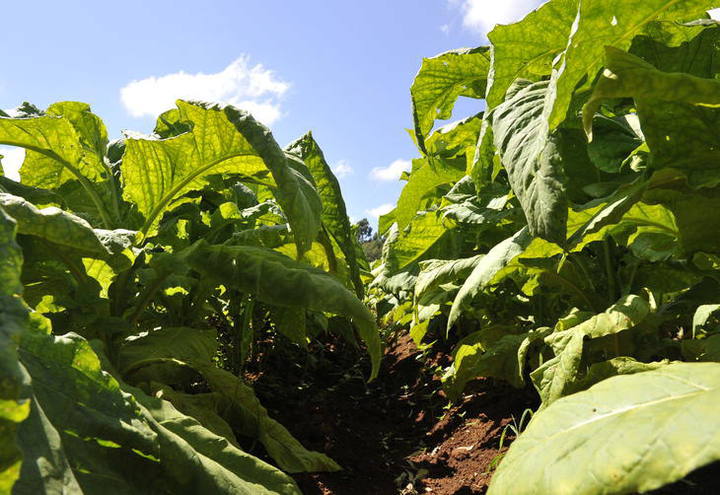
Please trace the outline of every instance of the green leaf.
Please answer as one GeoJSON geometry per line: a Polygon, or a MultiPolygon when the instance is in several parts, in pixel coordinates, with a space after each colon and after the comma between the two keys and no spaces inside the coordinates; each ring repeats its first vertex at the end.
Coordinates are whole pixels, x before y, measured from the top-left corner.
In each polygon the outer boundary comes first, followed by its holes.
{"type": "MultiPolygon", "coordinates": [[[[720,89],[720,83],[713,79],[682,73],[661,71],[631,54],[608,48],[606,53],[607,67],[584,111],[586,132],[591,132],[589,119],[605,98],[634,97],[638,115],[652,157],[648,165],[655,169],[670,167],[683,170],[688,176],[687,182],[691,188],[713,187],[720,183],[720,172],[717,166],[719,141],[717,137],[720,127],[720,112],[717,108],[720,103],[717,93],[720,89]]],[[[673,63],[668,68],[675,68],[673,63]]]]}
{"type": "Polygon", "coordinates": [[[139,390],[124,386],[102,370],[98,356],[84,339],[72,334],[59,337],[36,331],[23,336],[20,356],[32,379],[32,415],[19,427],[20,442],[25,456],[20,477],[13,493],[20,495],[42,493],[79,492],[94,493],[111,487],[115,493],[169,493],[187,490],[199,493],[245,493],[298,495],[299,491],[292,479],[271,466],[241,451],[222,438],[208,431],[192,418],[178,413],[168,402],[149,397],[139,390]]]}
{"type": "Polygon", "coordinates": [[[76,102],[61,102],[50,106],[46,114],[20,118],[0,118],[0,143],[26,148],[26,156],[20,171],[22,181],[25,185],[54,190],[69,181],[80,181],[85,192],[89,196],[101,215],[106,227],[111,227],[112,221],[108,209],[101,199],[101,188],[96,183],[111,179],[111,174],[103,159],[105,147],[107,143],[107,134],[104,126],[98,117],[92,114],[88,105],[76,102]]]}
{"type": "Polygon", "coordinates": [[[481,344],[467,345],[460,345],[455,354],[452,366],[447,374],[443,377],[444,387],[451,400],[456,400],[468,382],[477,377],[493,377],[505,380],[517,388],[522,388],[524,380],[520,372],[517,356],[519,348],[529,334],[512,335],[504,336],[485,350],[481,344]]]}
{"type": "Polygon", "coordinates": [[[697,340],[689,340],[681,342],[681,347],[683,358],[688,361],[713,362],[720,362],[720,335],[716,334],[703,339],[697,340]]]}
{"type": "Polygon", "coordinates": [[[415,133],[419,148],[425,151],[425,139],[433,127],[435,120],[448,120],[452,115],[452,110],[458,97],[463,96],[483,99],[490,65],[490,52],[487,46],[478,48],[449,51],[430,58],[424,58],[421,67],[411,87],[415,133]]]}
{"type": "Polygon", "coordinates": [[[398,228],[402,230],[409,225],[419,210],[427,210],[433,203],[438,204],[441,198],[436,193],[439,186],[456,182],[464,176],[465,168],[458,169],[441,162],[437,163],[424,159],[414,160],[415,165],[411,174],[398,199],[394,217],[394,221],[398,223],[398,228]]]}
{"type": "Polygon", "coordinates": [[[287,147],[288,152],[297,154],[307,165],[315,181],[322,204],[321,220],[324,227],[336,242],[343,254],[350,270],[350,277],[355,288],[356,293],[361,299],[364,295],[364,287],[361,279],[359,266],[356,258],[355,243],[346,208],[338,181],[327,163],[319,146],[310,132],[303,137],[287,147]]]}
{"type": "Polygon", "coordinates": [[[27,310],[17,297],[22,290],[20,279],[22,260],[22,253],[15,240],[16,224],[0,207],[0,375],[2,379],[0,383],[0,493],[10,493],[12,486],[20,474],[21,462],[21,452],[16,440],[16,433],[18,426],[30,414],[30,405],[27,393],[23,390],[27,385],[28,378],[26,372],[19,362],[17,351],[20,339],[27,330],[28,323],[27,310]]]}
{"type": "Polygon", "coordinates": [[[576,17],[578,0],[553,0],[543,4],[540,8],[532,12],[519,22],[507,25],[498,25],[487,35],[492,44],[493,62],[487,95],[487,102],[490,109],[498,106],[504,99],[507,91],[514,82],[519,79],[536,80],[551,73],[554,58],[566,49],[572,25],[576,17]]]}
{"type": "Polygon", "coordinates": [[[327,471],[337,471],[341,469],[333,460],[323,454],[305,449],[281,424],[269,417],[267,411],[259,402],[252,389],[231,373],[212,366],[202,367],[201,371],[206,379],[210,388],[226,397],[228,403],[225,412],[236,420],[235,425],[242,433],[259,439],[263,444],[270,455],[283,470],[291,473],[327,471]]]}
{"type": "Polygon", "coordinates": [[[454,229],[443,222],[441,214],[435,210],[426,212],[419,212],[405,229],[401,231],[395,241],[385,244],[389,247],[387,260],[392,272],[396,273],[423,259],[434,258],[441,256],[453,257],[453,252],[457,251],[455,244],[454,229]]]}
{"type": "Polygon", "coordinates": [[[529,231],[532,235],[560,244],[564,243],[566,234],[565,227],[567,219],[567,202],[564,185],[562,133],[550,134],[545,113],[547,99],[553,97],[546,81],[535,83],[522,82],[516,83],[513,96],[497,107],[492,113],[492,123],[495,145],[501,156],[503,166],[507,171],[511,187],[521,204],[528,222],[529,231]]]}
{"type": "Polygon", "coordinates": [[[291,308],[283,307],[278,307],[270,309],[270,316],[275,325],[277,331],[295,343],[307,349],[308,340],[306,326],[306,316],[304,308],[296,307],[291,308]]]}
{"type": "Polygon", "coordinates": [[[259,300],[275,306],[298,307],[313,311],[334,313],[352,318],[361,337],[367,346],[372,362],[371,380],[378,373],[381,355],[381,343],[373,316],[359,299],[334,277],[322,271],[293,260],[279,253],[261,248],[245,246],[209,245],[202,240],[189,249],[186,259],[189,265],[205,277],[209,277],[218,283],[253,295],[259,300]]]}
{"type": "Polygon", "coordinates": [[[478,255],[470,258],[462,258],[454,260],[429,260],[420,262],[421,271],[419,273],[415,287],[415,300],[420,300],[428,293],[441,285],[465,279],[470,275],[479,262],[483,259],[484,255],[478,255]]]}
{"type": "Polygon", "coordinates": [[[447,327],[448,332],[458,319],[465,307],[470,305],[472,301],[482,290],[486,288],[499,272],[503,269],[514,259],[525,250],[532,240],[527,228],[523,228],[514,235],[493,247],[479,262],[463,285],[455,298],[449,315],[447,327]]]}
{"type": "Polygon", "coordinates": [[[63,247],[74,251],[83,256],[107,259],[113,254],[121,252],[130,246],[135,236],[136,232],[121,229],[113,231],[94,229],[84,219],[55,207],[50,207],[39,209],[29,202],[20,197],[5,193],[0,193],[0,206],[18,222],[18,233],[35,236],[63,247]]]}
{"type": "MultiPolygon", "coordinates": [[[[166,363],[175,363],[212,362],[218,347],[216,330],[201,330],[183,327],[163,327],[128,337],[120,343],[114,363],[119,372],[124,376],[128,376],[145,368],[166,363]]],[[[155,381],[163,381],[156,378],[155,381]]]]}
{"type": "Polygon", "coordinates": [[[588,495],[600,493],[613,494],[646,492],[680,479],[696,469],[720,459],[720,425],[716,417],[716,405],[720,397],[720,364],[711,363],[677,363],[646,372],[606,379],[588,390],[559,400],[535,414],[527,429],[514,441],[495,474],[488,494],[559,494],[588,495]]]}
{"type": "Polygon", "coordinates": [[[202,189],[208,182],[208,176],[215,174],[263,175],[269,170],[274,181],[274,194],[286,214],[300,251],[307,250],[319,231],[321,202],[313,185],[303,174],[297,158],[285,154],[276,143],[269,130],[253,119],[250,115],[231,106],[190,103],[179,100],[177,104],[180,117],[185,121],[192,123],[192,131],[167,139],[127,139],[122,165],[124,185],[123,198],[136,205],[146,221],[140,232],[145,236],[151,233],[162,215],[174,201],[189,191],[202,189]]]}
{"type": "Polygon", "coordinates": [[[576,393],[585,390],[598,383],[609,378],[620,375],[627,375],[654,370],[668,365],[669,361],[665,360],[661,362],[646,363],[640,362],[628,357],[619,357],[606,361],[592,364],[583,378],[569,385],[567,391],[568,395],[576,393]]]}
{"type": "Polygon", "coordinates": [[[649,314],[650,308],[647,302],[639,296],[631,295],[622,299],[602,313],[596,315],[569,329],[553,333],[545,338],[545,342],[554,350],[555,356],[530,374],[543,402],[544,407],[568,393],[574,383],[580,379],[580,366],[585,338],[596,339],[609,335],[613,335],[636,326],[649,314]]]}
{"type": "Polygon", "coordinates": [[[706,11],[716,6],[712,0],[688,0],[681,2],[673,0],[593,0],[583,0],[580,5],[576,24],[573,29],[561,61],[557,64],[551,84],[555,97],[548,117],[550,130],[556,129],[565,118],[574,94],[589,89],[602,65],[604,47],[613,47],[619,50],[627,50],[636,36],[643,33],[649,23],[656,20],[667,21],[688,21],[697,19],[705,16],[706,11]]]}

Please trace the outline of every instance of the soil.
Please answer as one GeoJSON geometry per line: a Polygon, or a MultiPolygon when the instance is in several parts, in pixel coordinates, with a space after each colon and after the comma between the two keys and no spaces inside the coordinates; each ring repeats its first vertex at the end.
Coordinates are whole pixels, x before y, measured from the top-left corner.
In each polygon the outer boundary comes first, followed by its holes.
{"type": "MultiPolygon", "coordinates": [[[[359,351],[338,340],[317,343],[311,352],[288,356],[286,352],[267,352],[251,372],[257,394],[272,416],[287,428],[308,448],[326,453],[345,469],[335,473],[298,474],[294,476],[305,495],[425,494],[444,495],[485,493],[493,468],[504,451],[500,449],[500,438],[505,427],[521,417],[526,408],[537,408],[536,395],[531,391],[519,391],[494,380],[482,379],[471,384],[462,400],[451,406],[442,391],[440,377],[434,373],[449,363],[451,358],[444,350],[433,349],[433,354],[427,355],[418,350],[408,336],[397,339],[386,351],[380,375],[374,382],[366,384],[369,364],[359,351]]],[[[505,448],[513,437],[508,431],[505,448]]]]}
{"type": "MultiPolygon", "coordinates": [[[[397,338],[386,350],[379,377],[370,384],[366,383],[370,365],[366,354],[340,339],[328,338],[314,342],[308,352],[273,339],[261,342],[245,377],[253,382],[257,394],[270,413],[309,449],[326,453],[345,469],[334,473],[307,473],[293,475],[305,495],[454,495],[482,494],[486,492],[494,468],[514,437],[508,426],[517,424],[527,409],[538,409],[537,395],[532,389],[518,390],[486,377],[470,383],[462,400],[450,405],[442,390],[439,372],[451,362],[449,350],[434,346],[431,354],[420,352],[408,336],[397,338]],[[507,430],[501,449],[501,436],[507,430]]],[[[700,495],[720,493],[720,462],[698,469],[684,480],[649,493],[655,495],[700,495]]],[[[255,443],[249,452],[269,460],[259,444],[255,443]]]]}

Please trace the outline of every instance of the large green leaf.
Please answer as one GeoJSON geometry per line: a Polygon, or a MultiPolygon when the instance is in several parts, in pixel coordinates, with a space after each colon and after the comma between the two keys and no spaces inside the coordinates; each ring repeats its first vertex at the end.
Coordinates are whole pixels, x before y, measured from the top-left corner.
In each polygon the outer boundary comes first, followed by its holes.
{"type": "Polygon", "coordinates": [[[564,185],[562,133],[550,134],[547,123],[546,104],[552,93],[546,80],[537,83],[519,82],[513,88],[514,94],[492,112],[492,125],[496,148],[501,155],[503,165],[507,171],[511,187],[521,203],[527,219],[530,233],[535,236],[560,244],[564,243],[566,234],[565,225],[567,218],[567,202],[564,185]]]}
{"type": "Polygon", "coordinates": [[[720,129],[720,112],[715,107],[720,106],[720,81],[684,73],[661,71],[635,56],[609,47],[606,52],[606,69],[584,110],[585,130],[591,135],[591,118],[605,98],[631,97],[635,99],[639,118],[649,148],[652,153],[651,167],[656,168],[670,167],[688,170],[690,187],[703,187],[714,186],[720,183],[720,173],[717,165],[720,143],[717,136],[720,129]]]}
{"type": "Polygon", "coordinates": [[[131,245],[136,232],[120,229],[113,231],[95,229],[84,219],[55,207],[50,207],[39,209],[31,203],[20,197],[5,193],[0,193],[0,204],[8,214],[14,218],[18,225],[18,233],[38,237],[54,244],[74,251],[80,255],[105,259],[116,253],[120,252],[131,245]]]}
{"type": "Polygon", "coordinates": [[[311,267],[274,251],[250,246],[210,245],[203,241],[198,241],[186,255],[189,265],[204,276],[209,277],[217,283],[254,295],[258,300],[277,306],[300,307],[313,311],[326,312],[342,315],[352,318],[362,339],[366,344],[372,360],[371,380],[378,373],[381,355],[381,343],[373,316],[361,301],[338,280],[328,273],[311,267]]]}
{"type": "Polygon", "coordinates": [[[403,270],[417,262],[426,259],[444,256],[450,258],[454,257],[453,252],[458,250],[454,247],[454,229],[449,225],[443,222],[442,216],[437,210],[418,213],[404,230],[400,231],[396,240],[388,244],[388,265],[394,273],[403,270]]]}
{"type": "Polygon", "coordinates": [[[241,174],[249,176],[270,172],[274,181],[275,195],[287,217],[300,251],[308,250],[320,227],[321,202],[313,184],[305,177],[300,169],[304,165],[294,163],[297,159],[289,156],[278,146],[269,130],[247,113],[230,106],[190,103],[178,100],[178,118],[190,125],[191,131],[166,139],[127,139],[122,165],[124,186],[123,197],[136,206],[145,219],[141,232],[145,235],[151,233],[164,213],[174,201],[191,190],[203,188],[208,182],[208,176],[215,174],[241,174]]]}
{"type": "Polygon", "coordinates": [[[284,471],[293,473],[302,472],[337,471],[341,469],[333,460],[323,454],[305,449],[290,433],[287,429],[269,416],[267,411],[259,402],[252,389],[231,373],[212,366],[200,368],[211,389],[223,395],[227,400],[223,415],[242,433],[259,439],[263,444],[270,455],[284,471]]]}
{"type": "Polygon", "coordinates": [[[425,150],[425,139],[433,127],[435,120],[448,120],[452,115],[452,110],[458,97],[463,96],[474,98],[484,98],[490,62],[489,47],[457,50],[446,52],[430,58],[423,59],[422,65],[411,87],[411,92],[416,139],[421,150],[425,150]]]}
{"type": "MultiPolygon", "coordinates": [[[[211,362],[215,355],[218,347],[216,330],[203,330],[181,327],[165,327],[143,332],[125,339],[119,344],[114,363],[119,372],[125,376],[141,370],[146,367],[151,367],[165,363],[182,365],[197,362],[211,362]]],[[[155,381],[163,381],[156,378],[155,381]]]]}
{"type": "Polygon", "coordinates": [[[531,373],[531,376],[545,407],[554,401],[567,394],[572,385],[580,379],[580,366],[583,355],[584,339],[596,339],[609,335],[613,335],[636,326],[649,314],[650,309],[648,303],[640,297],[631,295],[622,299],[602,313],[596,315],[569,329],[553,333],[545,337],[545,341],[554,351],[555,357],[548,361],[531,373]]]}
{"type": "Polygon", "coordinates": [[[20,172],[23,184],[48,189],[55,189],[71,180],[79,181],[101,215],[106,227],[111,227],[113,222],[108,209],[102,200],[101,187],[95,183],[112,180],[112,175],[103,158],[107,140],[107,133],[103,124],[98,117],[91,113],[90,108],[87,104],[75,102],[61,102],[50,106],[45,114],[19,118],[0,118],[0,143],[8,145],[26,148],[26,157],[20,172]]]}
{"type": "Polygon", "coordinates": [[[468,345],[460,345],[455,353],[453,363],[449,371],[443,378],[444,386],[451,400],[457,399],[467,383],[477,377],[492,377],[506,380],[514,386],[521,388],[524,380],[521,374],[517,355],[522,343],[528,338],[528,334],[511,334],[504,336],[490,345],[486,350],[482,344],[468,345]]]}
{"type": "Polygon", "coordinates": [[[0,375],[2,379],[0,383],[0,493],[9,493],[13,484],[20,474],[21,453],[16,441],[16,431],[19,423],[26,419],[30,411],[30,405],[27,394],[24,390],[27,380],[27,374],[19,362],[17,352],[19,342],[27,326],[27,310],[17,297],[22,291],[20,276],[22,261],[22,253],[15,241],[15,222],[0,208],[0,375]]]}
{"type": "Polygon", "coordinates": [[[519,22],[507,25],[498,25],[487,35],[492,44],[492,68],[489,78],[487,101],[489,107],[494,108],[504,100],[507,91],[515,80],[522,78],[536,80],[551,73],[553,60],[557,55],[565,50],[572,26],[577,14],[578,0],[553,0],[546,3],[519,22]]]}
{"type": "Polygon", "coordinates": [[[720,365],[715,363],[677,363],[650,371],[607,379],[587,390],[559,400],[546,409],[535,414],[529,426],[512,445],[493,478],[488,494],[563,494],[584,495],[646,492],[680,479],[696,469],[720,459],[720,423],[717,418],[716,406],[720,398],[720,365]]]}
{"type": "Polygon", "coordinates": [[[434,162],[424,159],[419,159],[414,161],[418,166],[414,168],[398,199],[394,217],[394,221],[398,223],[398,228],[402,230],[409,225],[419,210],[424,210],[432,203],[439,203],[441,198],[435,193],[439,185],[455,183],[464,176],[465,168],[460,169],[446,165],[442,162],[434,162]]]}
{"type": "Polygon", "coordinates": [[[589,89],[602,65],[603,52],[608,46],[627,51],[636,35],[642,34],[651,21],[690,21],[706,16],[706,11],[717,6],[718,2],[711,0],[686,0],[681,2],[677,0],[583,0],[580,4],[577,20],[569,39],[567,48],[553,76],[551,86],[556,94],[548,117],[550,129],[555,129],[565,118],[575,92],[589,89]]]}
{"type": "Polygon", "coordinates": [[[175,493],[183,489],[199,493],[299,494],[293,481],[275,468],[239,450],[224,439],[208,431],[192,418],[178,413],[168,402],[149,397],[139,390],[125,387],[101,369],[100,360],[88,343],[76,335],[56,337],[37,330],[23,337],[20,353],[21,359],[32,378],[32,414],[19,429],[20,443],[25,457],[20,477],[12,493],[20,495],[42,493],[95,493],[112,487],[114,493],[175,493]]]}
{"type": "Polygon", "coordinates": [[[358,297],[363,297],[364,289],[360,274],[359,264],[356,258],[355,243],[346,208],[338,181],[327,162],[319,146],[310,133],[309,133],[287,147],[288,152],[297,154],[307,165],[315,181],[322,204],[321,219],[324,227],[336,242],[343,254],[350,270],[351,279],[358,297]]]}
{"type": "Polygon", "coordinates": [[[494,247],[481,259],[465,282],[456,296],[449,315],[447,327],[449,331],[458,319],[463,311],[482,290],[486,288],[499,272],[527,248],[532,239],[528,232],[527,228],[523,228],[513,236],[499,243],[494,247]]]}
{"type": "Polygon", "coordinates": [[[470,258],[463,258],[452,260],[429,260],[420,262],[421,271],[419,273],[415,287],[415,296],[416,300],[420,300],[423,296],[441,285],[465,279],[469,276],[477,265],[485,255],[478,255],[470,258]]]}

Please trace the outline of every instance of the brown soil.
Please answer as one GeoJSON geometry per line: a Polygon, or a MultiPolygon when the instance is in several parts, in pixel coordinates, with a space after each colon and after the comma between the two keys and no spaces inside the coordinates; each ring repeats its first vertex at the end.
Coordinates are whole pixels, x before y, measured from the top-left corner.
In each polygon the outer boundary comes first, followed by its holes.
{"type": "Polygon", "coordinates": [[[451,407],[441,388],[440,378],[431,371],[448,364],[450,358],[442,350],[424,357],[408,337],[402,337],[387,349],[379,379],[369,384],[365,383],[368,365],[366,358],[359,358],[358,352],[340,341],[322,343],[310,353],[299,353],[295,356],[274,357],[285,353],[268,352],[259,369],[253,370],[256,391],[272,415],[285,426],[308,448],[326,453],[343,466],[345,470],[335,473],[298,474],[295,478],[305,495],[430,494],[441,495],[485,493],[494,463],[500,454],[499,439],[504,427],[515,418],[519,419],[525,409],[536,406],[534,394],[516,390],[489,379],[479,380],[472,385],[464,399],[451,407]]]}

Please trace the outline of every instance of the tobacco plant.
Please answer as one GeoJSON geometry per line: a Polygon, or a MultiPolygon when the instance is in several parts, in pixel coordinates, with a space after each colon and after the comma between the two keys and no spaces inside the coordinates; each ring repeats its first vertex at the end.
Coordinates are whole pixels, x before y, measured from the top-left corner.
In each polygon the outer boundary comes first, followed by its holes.
{"type": "Polygon", "coordinates": [[[498,378],[520,389],[532,384],[540,397],[540,409],[503,459],[490,486],[490,494],[580,494],[644,492],[680,479],[701,466],[720,460],[720,424],[714,407],[720,397],[720,329],[716,315],[720,305],[720,80],[720,27],[705,12],[720,5],[712,1],[628,0],[550,0],[518,23],[498,26],[489,35],[490,46],[447,52],[424,60],[411,89],[418,153],[394,210],[380,219],[380,231],[387,236],[382,259],[375,263],[368,298],[387,322],[406,323],[411,336],[423,347],[443,338],[456,342],[452,364],[445,370],[444,385],[451,398],[459,397],[468,382],[480,376],[498,378]],[[477,99],[479,114],[439,127],[435,121],[450,119],[458,97],[477,99]]]}
{"type": "Polygon", "coordinates": [[[318,333],[335,330],[328,315],[349,317],[372,358],[371,380],[377,375],[381,346],[373,315],[364,305],[361,272],[367,268],[349,224],[339,186],[311,133],[282,150],[269,131],[247,113],[230,106],[178,101],[177,108],[160,115],[153,136],[126,133],[124,138],[110,143],[103,123],[84,103],[58,102],[43,112],[28,103],[0,118],[0,143],[26,149],[19,183],[0,176],[0,454],[0,492],[18,494],[57,493],[300,493],[289,473],[341,469],[330,457],[305,449],[283,426],[271,418],[242,378],[242,369],[252,352],[254,333],[269,325],[277,335],[304,347],[318,333]],[[241,449],[242,439],[259,440],[274,465],[259,459],[241,449]],[[218,327],[228,331],[232,340],[219,352],[218,327]]]}

